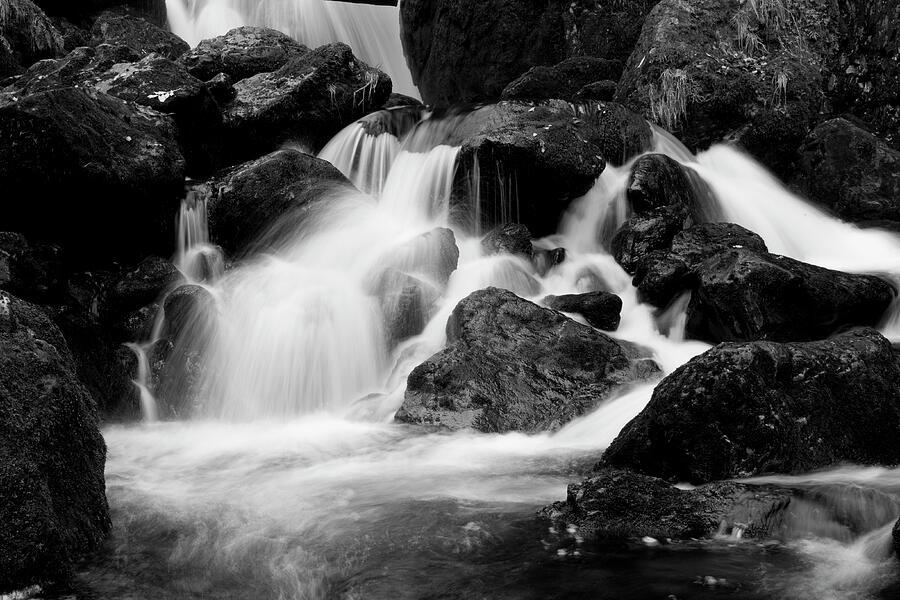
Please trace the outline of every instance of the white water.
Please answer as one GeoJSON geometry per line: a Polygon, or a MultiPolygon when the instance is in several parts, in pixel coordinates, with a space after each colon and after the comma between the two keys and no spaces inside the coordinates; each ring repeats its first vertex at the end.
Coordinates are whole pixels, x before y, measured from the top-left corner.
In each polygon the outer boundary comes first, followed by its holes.
{"type": "Polygon", "coordinates": [[[358,57],[373,66],[379,67],[392,77],[394,91],[419,98],[406,64],[400,41],[399,8],[389,6],[378,6],[322,0],[166,0],[169,23],[172,31],[193,46],[203,40],[221,35],[234,28],[246,25],[270,27],[286,33],[311,48],[324,44],[338,41],[347,43],[358,57]]]}
{"type": "MultiPolygon", "coordinates": [[[[566,247],[567,261],[541,276],[529,262],[513,256],[483,256],[479,239],[462,227],[448,205],[457,148],[446,145],[442,122],[418,126],[407,139],[366,140],[356,124],[343,132],[323,152],[369,193],[339,193],[287,236],[267,240],[269,251],[209,283],[218,304],[208,364],[195,421],[108,428],[110,498],[126,516],[123,535],[140,538],[141,528],[174,527],[181,532],[165,559],[173,573],[200,571],[211,580],[227,580],[232,570],[280,598],[330,598],[329,581],[349,578],[376,561],[374,555],[450,543],[454,548],[478,548],[501,535],[499,525],[486,525],[479,510],[517,510],[523,515],[548,502],[564,499],[568,464],[592,461],[649,401],[653,385],[640,386],[614,398],[557,432],[538,435],[428,434],[390,423],[403,398],[408,372],[446,344],[444,324],[456,303],[473,291],[493,284],[537,301],[545,295],[607,289],[623,297],[622,325],[613,335],[651,348],[664,371],[670,372],[709,346],[683,340],[683,301],[661,319],[638,301],[629,277],[603,248],[628,214],[624,193],[629,167],[608,168],[596,185],[564,218],[558,234],[538,243],[547,248],[566,247]],[[383,323],[377,282],[389,267],[431,283],[440,295],[422,334],[393,346],[383,323]],[[459,267],[444,286],[429,268],[438,254],[426,235],[436,227],[452,228],[460,251],[459,267]],[[432,529],[446,512],[463,514],[446,529],[432,529]]],[[[669,138],[659,135],[657,147],[693,168],[716,193],[720,213],[765,237],[772,250],[826,266],[900,275],[900,243],[894,235],[843,225],[795,197],[746,157],[727,147],[716,147],[693,160],[669,138]]],[[[861,600],[896,573],[885,553],[887,515],[857,536],[810,537],[821,525],[798,531],[789,548],[810,561],[809,567],[773,579],[772,598],[861,600]]],[[[868,471],[851,469],[828,476],[841,485],[861,484],[868,471]]],[[[191,226],[181,236],[205,244],[202,231],[191,226]]],[[[804,480],[781,484],[809,487],[822,481],[804,480]]],[[[177,255],[187,258],[192,241],[177,255]]]]}

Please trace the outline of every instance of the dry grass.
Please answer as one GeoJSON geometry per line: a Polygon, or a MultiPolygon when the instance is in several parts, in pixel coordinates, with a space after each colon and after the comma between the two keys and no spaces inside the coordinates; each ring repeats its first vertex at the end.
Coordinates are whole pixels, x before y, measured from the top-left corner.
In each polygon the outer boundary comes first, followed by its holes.
{"type": "Polygon", "coordinates": [[[649,91],[652,119],[668,130],[675,130],[686,116],[687,112],[687,103],[689,91],[689,82],[687,74],[681,69],[667,69],[661,74],[659,85],[652,85],[649,91]]]}

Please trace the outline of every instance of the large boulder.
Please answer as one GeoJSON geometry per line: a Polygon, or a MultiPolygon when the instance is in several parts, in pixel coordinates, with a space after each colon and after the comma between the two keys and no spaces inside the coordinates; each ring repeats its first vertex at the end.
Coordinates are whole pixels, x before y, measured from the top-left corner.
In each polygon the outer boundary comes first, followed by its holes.
{"type": "Polygon", "coordinates": [[[576,100],[582,99],[584,89],[591,84],[618,79],[622,70],[622,62],[594,57],[580,56],[567,59],[553,66],[539,66],[533,67],[506,86],[501,95],[501,99],[510,100],[530,100],[534,101],[551,99],[576,100]]]}
{"type": "Polygon", "coordinates": [[[236,82],[261,73],[273,72],[283,67],[292,58],[308,54],[310,50],[287,35],[272,29],[245,26],[230,30],[224,35],[201,41],[199,45],[182,56],[179,60],[192,75],[203,81],[207,81],[223,72],[236,82]]]}
{"type": "Polygon", "coordinates": [[[650,13],[618,87],[615,99],[678,135],[690,149],[703,149],[727,136],[737,139],[764,163],[784,173],[790,167],[794,153],[824,105],[823,78],[827,57],[833,52],[837,39],[834,28],[836,4],[827,0],[813,0],[797,6],[780,3],[734,2],[730,0],[662,0],[650,13]]]}
{"type": "Polygon", "coordinates": [[[473,293],[457,305],[447,323],[448,347],[418,366],[410,375],[404,402],[396,416],[399,421],[455,429],[472,428],[486,432],[524,431],[531,432],[555,430],[574,418],[591,410],[621,385],[653,378],[659,374],[658,366],[629,345],[618,342],[595,330],[523,299],[506,290],[490,288],[473,293]]]}
{"type": "Polygon", "coordinates": [[[842,219],[853,222],[880,221],[900,221],[900,151],[894,149],[877,137],[843,118],[838,118],[823,123],[814,129],[801,146],[795,183],[810,199],[821,204],[842,219]]]}
{"type": "Polygon", "coordinates": [[[0,291],[0,520],[0,593],[60,579],[70,573],[74,563],[80,556],[99,547],[111,529],[104,481],[105,445],[99,430],[95,403],[76,377],[70,353],[59,331],[38,308],[0,291]]]}
{"type": "MultiPolygon", "coordinates": [[[[579,112],[563,101],[537,106],[519,102],[502,102],[479,109],[466,119],[453,141],[461,145],[456,186],[468,190],[474,181],[478,182],[482,225],[485,230],[514,219],[526,226],[537,236],[547,235],[556,231],[559,220],[572,200],[587,193],[607,163],[620,164],[651,147],[652,134],[644,119],[613,103],[594,103],[579,112]],[[511,196],[519,200],[514,208],[508,201],[511,196]]],[[[455,195],[454,202],[461,203],[458,195],[470,200],[470,194],[455,195]]],[[[467,207],[464,214],[475,214],[474,207],[467,207]]]]}
{"type": "Polygon", "coordinates": [[[101,315],[105,318],[114,320],[152,303],[157,300],[167,291],[183,280],[183,276],[171,262],[156,256],[150,256],[141,261],[136,267],[126,272],[106,290],[101,301],[101,315]]]}
{"type": "Polygon", "coordinates": [[[225,108],[225,121],[228,144],[238,160],[254,157],[277,148],[287,142],[299,142],[317,151],[342,128],[383,105],[391,93],[391,80],[385,73],[360,61],[346,44],[332,43],[293,57],[281,68],[273,72],[254,75],[235,84],[236,97],[225,108]]]}
{"type": "Polygon", "coordinates": [[[0,79],[17,74],[36,61],[61,55],[64,51],[64,42],[62,36],[42,10],[30,0],[0,0],[0,79]]]}
{"type": "Polygon", "coordinates": [[[157,53],[170,59],[175,60],[190,49],[189,45],[175,34],[163,29],[140,17],[113,11],[109,11],[102,14],[95,22],[92,29],[92,45],[106,44],[127,46],[138,52],[143,56],[153,53],[157,53]]]}
{"type": "MultiPolygon", "coordinates": [[[[530,68],[541,65],[553,65],[571,57],[587,56],[624,61],[632,50],[644,17],[655,2],[598,3],[591,0],[530,2],[522,0],[472,0],[454,1],[405,0],[400,7],[402,43],[412,75],[426,103],[444,106],[457,103],[497,100],[507,85],[530,68]]],[[[610,79],[619,78],[616,72],[610,79]]]]}
{"type": "Polygon", "coordinates": [[[668,480],[698,483],[768,473],[799,473],[843,463],[895,465],[900,461],[900,447],[895,443],[900,427],[900,361],[890,342],[873,329],[855,330],[824,341],[786,344],[759,342],[721,344],[679,368],[656,387],[648,407],[624,428],[602,457],[601,463],[631,469],[668,480]]]}
{"type": "Polygon", "coordinates": [[[293,149],[284,149],[238,166],[219,174],[212,179],[195,187],[196,192],[208,199],[209,226],[211,238],[230,254],[246,250],[252,241],[283,217],[296,211],[304,212],[310,209],[325,191],[335,187],[351,187],[349,181],[330,163],[293,149]]]}
{"type": "Polygon", "coordinates": [[[843,273],[807,264],[787,257],[740,248],[728,250],[705,261],[697,268],[698,276],[688,309],[686,331],[690,337],[711,342],[763,340],[784,341],[799,341],[821,339],[845,327],[877,325],[895,297],[895,291],[886,281],[874,276],[843,273]]]}
{"type": "Polygon", "coordinates": [[[108,261],[112,258],[136,258],[148,252],[169,252],[174,234],[173,225],[180,197],[183,193],[184,160],[179,148],[176,129],[170,118],[155,111],[114,98],[91,89],[66,87],[30,94],[0,93],[0,185],[8,198],[17,200],[7,203],[3,224],[36,240],[50,240],[63,245],[70,257],[81,256],[108,261]]]}
{"type": "Polygon", "coordinates": [[[660,479],[626,470],[603,468],[583,481],[568,485],[566,501],[555,503],[543,509],[542,514],[558,524],[557,530],[565,530],[574,526],[581,538],[594,541],[609,539],[640,539],[649,537],[657,541],[693,539],[711,537],[718,534],[736,534],[748,538],[769,538],[777,533],[786,520],[792,500],[790,490],[725,482],[708,484],[689,490],[679,489],[660,479]]]}

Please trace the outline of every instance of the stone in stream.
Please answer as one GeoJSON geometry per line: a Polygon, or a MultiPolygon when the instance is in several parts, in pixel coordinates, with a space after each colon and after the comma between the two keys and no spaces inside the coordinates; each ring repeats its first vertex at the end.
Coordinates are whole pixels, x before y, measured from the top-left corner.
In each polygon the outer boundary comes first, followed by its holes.
{"type": "Polygon", "coordinates": [[[70,262],[80,259],[91,261],[134,260],[152,252],[169,252],[174,234],[173,218],[184,190],[184,159],[178,143],[177,130],[170,117],[147,108],[132,104],[88,88],[63,87],[34,93],[0,92],[0,185],[7,197],[19,200],[10,203],[4,215],[4,227],[19,231],[33,239],[56,243],[63,247],[70,262]],[[80,198],[90,198],[89,202],[75,201],[80,198]]]}
{"type": "Polygon", "coordinates": [[[474,206],[469,206],[472,187],[477,187],[482,227],[486,230],[513,221],[523,224],[537,237],[554,233],[562,216],[572,200],[586,194],[608,163],[619,164],[650,148],[652,137],[648,124],[640,117],[613,103],[593,103],[579,108],[557,100],[537,106],[521,102],[502,102],[479,109],[465,119],[449,143],[462,145],[452,201],[454,210],[460,214],[476,214],[474,206]]]}
{"type": "Polygon", "coordinates": [[[391,92],[391,80],[385,73],[360,61],[346,44],[334,43],[322,46],[310,52],[291,57],[282,67],[272,73],[261,73],[235,83],[235,98],[224,108],[227,148],[232,151],[234,161],[245,160],[273,150],[288,142],[298,142],[314,150],[320,148],[344,127],[383,105],[391,92]]]}
{"type": "Polygon", "coordinates": [[[327,191],[336,188],[353,189],[349,181],[330,163],[294,149],[283,149],[219,173],[207,182],[194,186],[195,190],[208,200],[210,238],[230,254],[246,252],[253,241],[279,223],[279,219],[295,217],[302,220],[327,191]]]}
{"type": "Polygon", "coordinates": [[[100,15],[94,23],[92,30],[93,39],[91,44],[95,46],[102,44],[121,45],[131,48],[143,56],[156,53],[170,59],[175,60],[190,49],[189,44],[174,34],[165,30],[142,18],[118,11],[107,11],[100,15]]]}
{"type": "Polygon", "coordinates": [[[619,61],[587,56],[579,56],[567,59],[553,66],[539,66],[533,67],[506,86],[501,95],[502,100],[520,100],[533,101],[554,99],[575,100],[585,87],[596,82],[618,78],[624,66],[619,61]]]}
{"type": "Polygon", "coordinates": [[[392,345],[419,334],[424,330],[436,301],[440,295],[439,289],[430,283],[394,268],[390,268],[381,273],[375,292],[381,305],[386,332],[390,344],[392,345]]]}
{"type": "Polygon", "coordinates": [[[770,473],[797,474],[844,463],[867,465],[894,465],[900,462],[900,449],[894,441],[900,431],[900,361],[890,342],[873,329],[858,329],[821,341],[802,343],[749,342],[720,344],[673,372],[657,386],[647,407],[624,428],[601,458],[601,465],[626,468],[672,481],[698,483],[770,473]]]}
{"type": "Polygon", "coordinates": [[[59,580],[69,575],[76,561],[85,553],[98,549],[110,531],[110,521],[104,483],[105,444],[101,435],[94,401],[76,377],[71,355],[59,331],[40,309],[4,292],[0,292],[0,523],[0,593],[59,580]]]}
{"type": "Polygon", "coordinates": [[[267,73],[275,71],[286,65],[292,58],[307,55],[311,50],[283,33],[269,28],[245,26],[230,30],[223,35],[201,41],[200,44],[180,57],[179,62],[195,77],[206,82],[221,73],[226,74],[234,83],[261,73],[267,73]]]}
{"type": "Polygon", "coordinates": [[[659,367],[630,344],[619,342],[587,326],[578,323],[552,310],[540,307],[505,290],[489,288],[472,293],[458,304],[447,323],[448,347],[419,366],[410,374],[405,399],[395,418],[402,422],[437,426],[453,430],[471,428],[486,432],[534,432],[554,430],[594,408],[617,388],[626,384],[653,379],[659,375],[659,367]]]}
{"type": "Polygon", "coordinates": [[[607,331],[616,331],[620,323],[622,304],[621,298],[614,294],[603,291],[596,291],[586,293],[555,296],[547,296],[541,302],[552,309],[565,312],[581,314],[591,326],[607,331]]]}
{"type": "MultiPolygon", "coordinates": [[[[441,290],[445,288],[451,275],[458,267],[459,253],[454,232],[447,228],[439,227],[417,236],[395,247],[379,259],[378,264],[422,279],[429,285],[441,290]]],[[[373,288],[379,288],[376,283],[373,288]]]]}
{"type": "Polygon", "coordinates": [[[131,312],[142,308],[161,298],[162,294],[183,280],[183,276],[171,262],[156,256],[150,256],[145,259],[133,269],[125,273],[107,290],[102,300],[101,314],[106,318],[115,319],[131,312]]]}
{"type": "Polygon", "coordinates": [[[811,132],[800,148],[799,168],[795,177],[795,183],[810,199],[828,209],[840,218],[851,222],[878,223],[886,221],[900,222],[900,152],[869,132],[841,117],[822,123],[811,132]]]}
{"type": "Polygon", "coordinates": [[[486,255],[505,254],[520,255],[529,260],[534,258],[534,249],[531,241],[532,235],[526,226],[519,224],[506,224],[493,229],[484,236],[481,241],[481,246],[486,255]]]}

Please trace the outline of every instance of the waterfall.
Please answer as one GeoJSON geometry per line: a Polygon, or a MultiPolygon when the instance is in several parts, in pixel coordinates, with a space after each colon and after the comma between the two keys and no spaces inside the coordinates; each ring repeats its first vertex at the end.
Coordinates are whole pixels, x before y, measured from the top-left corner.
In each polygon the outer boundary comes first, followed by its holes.
{"type": "Polygon", "coordinates": [[[392,78],[394,91],[416,97],[418,92],[414,85],[402,51],[399,27],[399,8],[390,6],[379,6],[323,0],[166,0],[170,27],[174,33],[195,47],[201,40],[224,34],[231,29],[246,25],[269,27],[284,32],[311,48],[324,44],[338,41],[347,43],[358,57],[371,65],[385,70],[392,78]]]}

